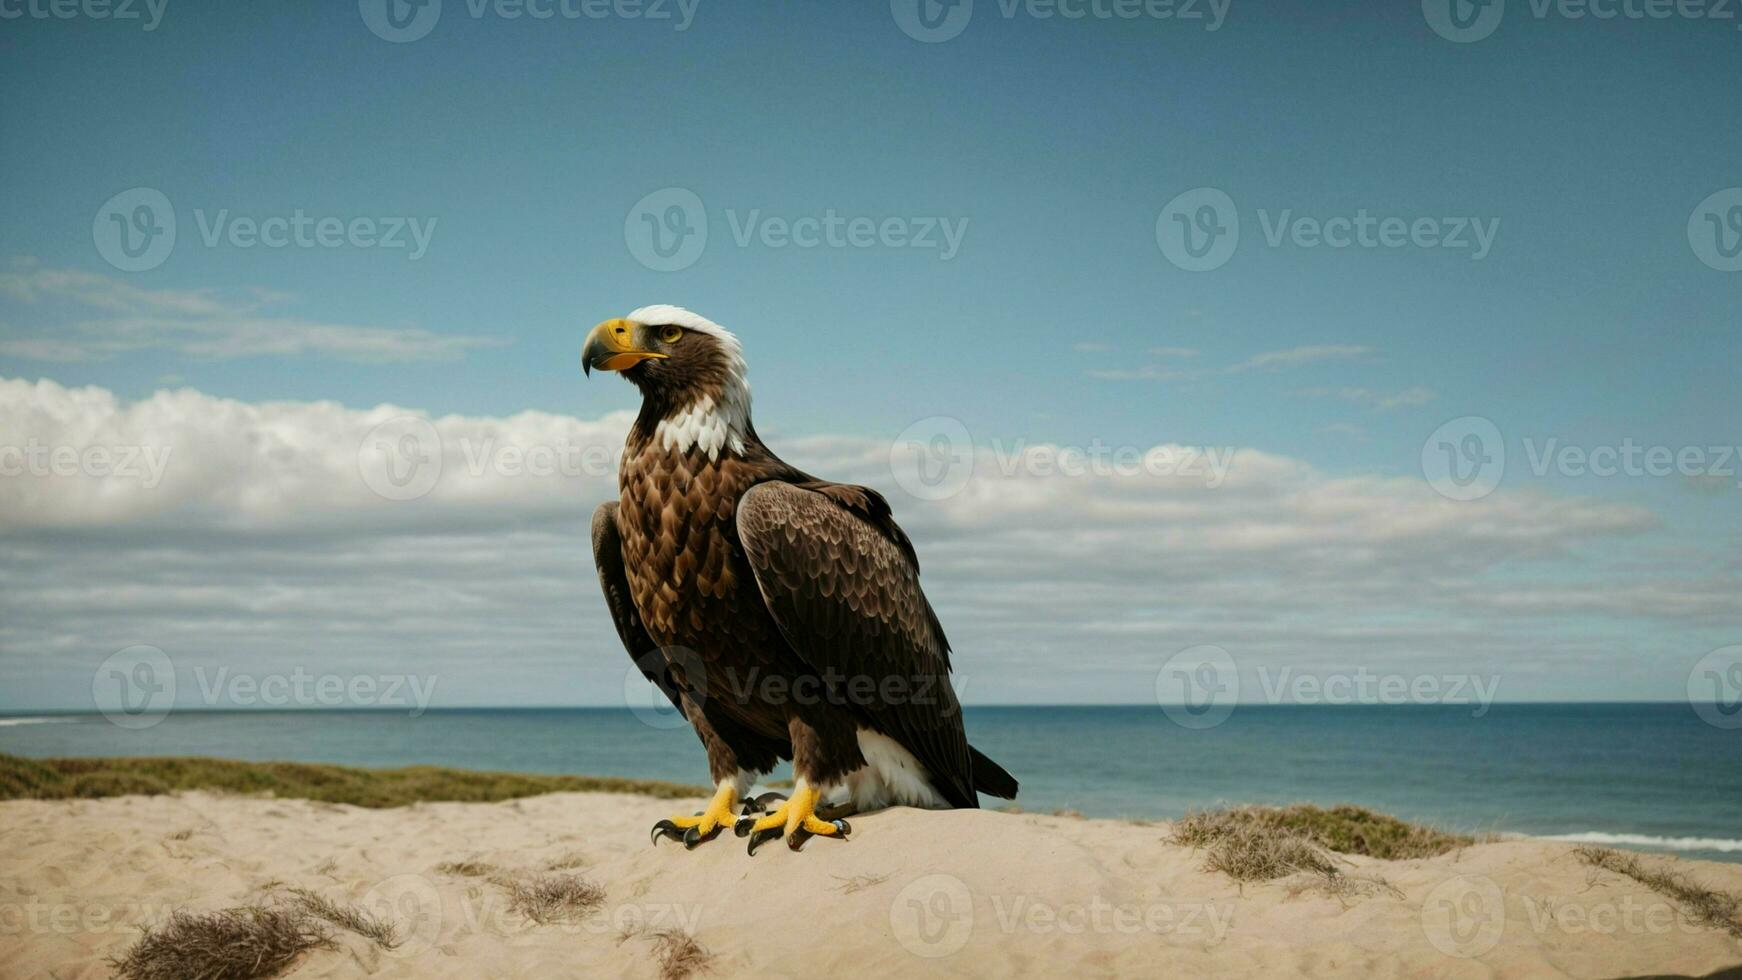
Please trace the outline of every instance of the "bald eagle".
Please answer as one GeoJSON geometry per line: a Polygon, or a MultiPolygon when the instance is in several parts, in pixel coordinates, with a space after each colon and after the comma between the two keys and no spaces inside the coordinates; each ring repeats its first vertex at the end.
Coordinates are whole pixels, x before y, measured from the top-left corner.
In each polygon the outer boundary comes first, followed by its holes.
{"type": "Polygon", "coordinates": [[[597,325],[584,341],[583,368],[617,372],[637,386],[643,399],[620,462],[619,500],[602,504],[593,515],[592,538],[598,574],[618,635],[633,659],[689,721],[704,746],[716,791],[703,813],[661,820],[652,830],[653,843],[667,836],[694,848],[731,826],[753,855],[760,843],[784,834],[795,851],[810,837],[847,838],[847,814],[894,805],[939,808],[976,808],[977,792],[1014,799],[1018,782],[967,743],[959,704],[950,682],[950,646],[920,584],[915,549],[876,490],[817,479],[780,460],[758,437],[751,420],[751,398],[741,346],[735,335],[689,310],[663,304],[597,325]],[[792,760],[795,780],[791,795],[744,799],[752,783],[782,760],[792,760]]]}

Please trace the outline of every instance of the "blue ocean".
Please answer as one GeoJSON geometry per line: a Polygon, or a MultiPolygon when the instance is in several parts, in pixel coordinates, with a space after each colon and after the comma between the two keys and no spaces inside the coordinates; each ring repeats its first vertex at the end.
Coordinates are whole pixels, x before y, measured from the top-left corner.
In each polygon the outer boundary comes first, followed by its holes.
{"type": "MultiPolygon", "coordinates": [[[[1171,818],[1195,808],[1227,803],[1351,803],[1452,829],[1557,837],[1742,862],[1742,732],[1705,724],[1686,704],[1646,704],[1495,704],[1479,718],[1466,706],[1240,706],[1224,723],[1205,730],[1182,729],[1156,707],[981,707],[965,709],[970,740],[1021,779],[1020,807],[1032,811],[1072,810],[1096,817],[1171,818]]],[[[705,756],[688,728],[651,726],[627,709],[435,709],[418,716],[390,711],[174,712],[147,729],[123,730],[99,715],[0,717],[0,752],[31,757],[185,755],[387,766],[430,764],[478,769],[604,775],[706,783],[705,756]]]]}

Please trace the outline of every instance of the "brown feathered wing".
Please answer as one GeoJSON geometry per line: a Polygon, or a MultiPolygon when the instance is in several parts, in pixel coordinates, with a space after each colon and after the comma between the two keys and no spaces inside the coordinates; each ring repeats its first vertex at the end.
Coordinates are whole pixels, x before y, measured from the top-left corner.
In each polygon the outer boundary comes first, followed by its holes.
{"type": "Polygon", "coordinates": [[[803,484],[772,482],[758,484],[743,495],[737,507],[737,531],[769,610],[790,646],[818,675],[841,682],[833,700],[906,748],[931,774],[933,787],[955,807],[977,806],[960,706],[949,683],[949,646],[942,629],[919,585],[917,562],[907,538],[892,521],[884,498],[868,488],[817,481],[803,484]]]}

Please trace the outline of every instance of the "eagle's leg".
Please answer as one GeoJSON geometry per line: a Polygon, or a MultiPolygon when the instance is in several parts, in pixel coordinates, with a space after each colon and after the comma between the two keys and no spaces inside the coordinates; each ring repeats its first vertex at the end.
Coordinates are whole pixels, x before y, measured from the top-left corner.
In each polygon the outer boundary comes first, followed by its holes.
{"type": "Polygon", "coordinates": [[[721,780],[706,809],[692,816],[676,816],[659,821],[652,829],[651,838],[655,844],[663,837],[681,841],[690,849],[716,837],[722,828],[734,826],[743,818],[733,813],[741,793],[742,776],[721,780]]]}
{"type": "Polygon", "coordinates": [[[744,817],[733,812],[753,784],[757,773],[744,762],[765,772],[774,761],[754,752],[743,757],[725,735],[742,734],[727,721],[709,717],[703,706],[685,694],[681,700],[684,711],[707,751],[709,768],[717,788],[706,809],[692,816],[675,816],[659,822],[652,827],[652,840],[656,844],[661,837],[679,840],[692,849],[716,837],[722,829],[748,823],[748,806],[744,817]]]}
{"type": "Polygon", "coordinates": [[[815,711],[807,702],[794,703],[787,719],[795,782],[791,797],[754,823],[750,828],[748,851],[753,855],[761,844],[784,833],[791,850],[800,850],[808,839],[817,835],[844,841],[852,829],[845,819],[826,819],[818,813],[825,787],[838,785],[848,774],[865,763],[859,752],[852,718],[826,705],[818,705],[815,711]]]}
{"type": "Polygon", "coordinates": [[[801,778],[796,783],[791,797],[751,825],[749,836],[748,853],[753,854],[762,843],[785,834],[790,848],[796,851],[812,836],[824,836],[845,839],[852,829],[845,819],[824,820],[816,814],[822,793],[801,778]]]}

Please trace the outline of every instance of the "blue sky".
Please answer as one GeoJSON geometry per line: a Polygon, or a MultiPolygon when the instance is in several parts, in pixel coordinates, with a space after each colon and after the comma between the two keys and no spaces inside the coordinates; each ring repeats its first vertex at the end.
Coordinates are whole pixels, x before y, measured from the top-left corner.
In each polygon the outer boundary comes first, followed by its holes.
{"type": "MultiPolygon", "coordinates": [[[[1491,37],[1459,44],[1435,34],[1418,3],[1233,3],[1217,30],[1184,19],[1045,19],[980,0],[959,37],[923,44],[901,31],[889,5],[724,5],[701,0],[687,29],[643,18],[511,19],[449,0],[427,37],[393,44],[371,33],[356,5],[169,3],[156,30],[114,20],[23,18],[0,23],[0,255],[24,276],[47,270],[94,277],[81,291],[0,294],[0,377],[105,388],[127,404],[168,386],[238,403],[335,401],[358,411],[386,402],[438,415],[505,417],[529,410],[593,420],[632,404],[628,387],[579,377],[578,341],[594,322],[655,301],[690,306],[739,332],[751,361],[759,429],[778,438],[885,440],[924,416],[959,417],[976,440],[1242,447],[1309,465],[1320,479],[1421,479],[1422,442],[1446,420],[1479,415],[1499,427],[1511,458],[1501,490],[1638,510],[1650,533],[1587,543],[1527,572],[1537,582],[1633,581],[1648,564],[1659,582],[1733,583],[1739,491],[1677,478],[1599,478],[1529,473],[1522,441],[1712,447],[1742,442],[1736,387],[1742,276],[1709,267],[1690,245],[1689,217],[1712,193],[1742,185],[1742,130],[1727,92],[1742,65],[1736,21],[1568,19],[1515,0],[1491,37]],[[258,218],[307,215],[434,221],[427,249],[207,247],[198,226],[218,213],[258,218]],[[1471,219],[1495,229],[1491,249],[1270,247],[1264,225],[1288,215],[1471,219]],[[842,216],[956,222],[960,249],[772,247],[732,236],[749,214],[787,218],[842,216]],[[1226,265],[1203,273],[1178,269],[1157,245],[1157,216],[1178,194],[1202,186],[1225,191],[1240,213],[1241,244],[1226,265]],[[178,244],[160,266],[126,273],[104,261],[92,223],[110,197],[137,186],[159,190],[175,209],[178,244]],[[625,242],[638,200],[669,186],[694,192],[710,221],[707,248],[680,271],[650,270],[625,242]],[[163,312],[190,295],[210,299],[256,339],[234,348],[193,347],[163,312]],[[131,302],[128,345],[104,347],[114,311],[131,302]],[[93,300],[100,289],[142,289],[155,299],[93,300]],[[280,330],[313,338],[276,350],[259,337],[280,330]],[[394,353],[361,355],[350,340],[367,335],[394,353]]],[[[1735,638],[1738,610],[1705,608],[1696,621],[1572,614],[1553,628],[1616,645],[1669,630],[1694,655],[1735,638]]],[[[1672,696],[1684,670],[1656,671],[1654,695],[1672,696]]],[[[1527,573],[1503,562],[1481,572],[1489,582],[1527,573]]],[[[1626,696],[1632,681],[1580,690],[1626,696]]]]}

